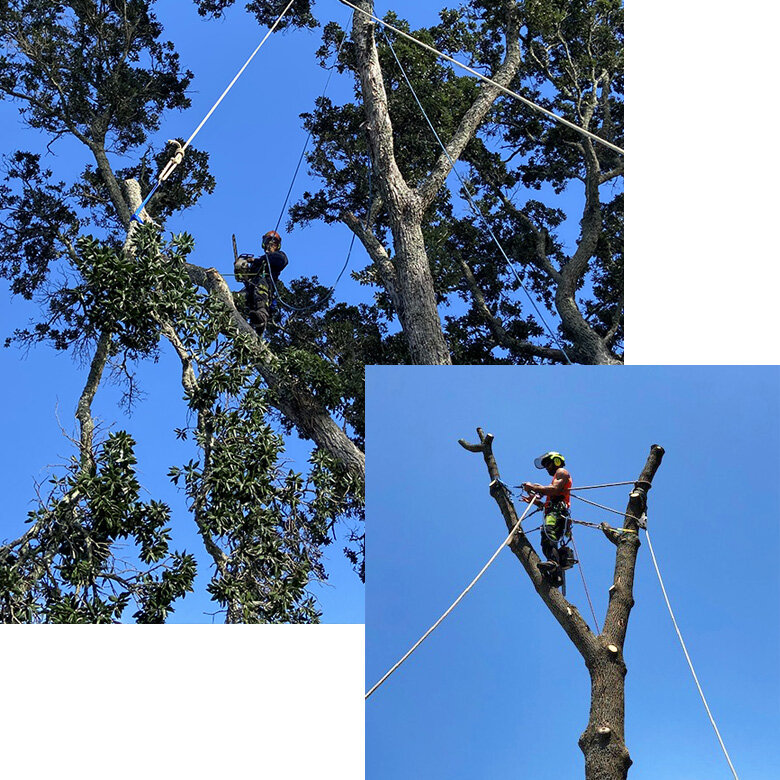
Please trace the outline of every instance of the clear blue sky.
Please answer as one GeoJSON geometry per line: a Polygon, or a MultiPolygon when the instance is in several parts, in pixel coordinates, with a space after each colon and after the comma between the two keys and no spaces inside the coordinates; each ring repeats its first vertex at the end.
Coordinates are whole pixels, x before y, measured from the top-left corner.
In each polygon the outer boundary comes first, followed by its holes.
{"type": "MultiPolygon", "coordinates": [[[[778,559],[780,372],[777,368],[520,368],[374,368],[368,368],[368,582],[366,600],[366,685],[371,686],[418,639],[477,573],[506,536],[505,524],[489,491],[483,457],[463,451],[456,439],[477,441],[476,426],[495,434],[494,451],[503,479],[511,484],[540,477],[531,460],[549,448],[563,452],[576,485],[636,479],[653,443],[667,451],[649,496],[649,527],[667,590],[714,716],[741,778],[768,780],[777,777],[779,708],[778,559]]],[[[367,702],[367,779],[417,777],[456,779],[519,777],[549,780],[582,776],[583,758],[576,742],[588,719],[589,679],[581,658],[536,594],[515,556],[506,549],[471,593],[413,655],[367,702]]],[[[632,780],[714,780],[731,777],[681,652],[643,537],[637,567],[635,599],[626,642],[627,742],[634,763],[632,780]]],[[[599,531],[576,526],[576,540],[599,621],[603,620],[615,551],[599,531]]],[[[606,505],[625,510],[627,489],[617,487],[584,495],[606,505]]],[[[590,618],[578,570],[569,572],[569,599],[590,618]]],[[[574,518],[596,522],[619,519],[574,500],[574,518]]]]}

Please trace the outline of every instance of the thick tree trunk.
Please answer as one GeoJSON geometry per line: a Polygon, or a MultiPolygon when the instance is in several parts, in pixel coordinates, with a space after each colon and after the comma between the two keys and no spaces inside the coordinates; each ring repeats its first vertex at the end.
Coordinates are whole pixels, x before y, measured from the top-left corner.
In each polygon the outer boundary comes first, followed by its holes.
{"type": "Polygon", "coordinates": [[[585,757],[585,780],[625,780],[632,762],[624,738],[625,706],[625,693],[624,684],[626,668],[620,653],[610,651],[605,642],[595,656],[586,663],[591,679],[591,702],[588,726],[579,739],[579,745],[585,757]]]}
{"type": "MultiPolygon", "coordinates": [[[[436,303],[435,289],[421,229],[423,205],[418,194],[407,185],[396,163],[393,148],[393,130],[388,111],[386,94],[373,33],[374,24],[362,14],[356,12],[353,23],[353,36],[355,41],[361,85],[370,138],[373,164],[378,173],[382,195],[388,210],[394,242],[397,282],[396,293],[401,299],[403,308],[398,312],[413,363],[446,365],[451,364],[450,352],[445,340],[436,303]]],[[[368,11],[373,13],[373,4],[365,0],[360,4],[368,11]]]]}

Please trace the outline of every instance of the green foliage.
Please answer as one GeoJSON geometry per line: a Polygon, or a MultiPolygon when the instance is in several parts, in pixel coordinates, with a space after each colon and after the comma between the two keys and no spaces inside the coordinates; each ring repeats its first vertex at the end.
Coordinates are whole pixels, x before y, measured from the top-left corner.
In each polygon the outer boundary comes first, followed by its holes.
{"type": "Polygon", "coordinates": [[[110,137],[114,151],[121,154],[144,142],[148,133],[158,129],[162,112],[167,109],[188,107],[190,102],[185,93],[193,75],[188,71],[182,72],[172,43],[158,41],[162,28],[144,0],[111,3],[77,0],[66,3],[52,3],[47,0],[8,0],[0,6],[0,38],[3,43],[3,53],[0,57],[0,91],[23,102],[22,112],[29,125],[57,136],[71,133],[90,143],[101,145],[110,137]]]}
{"type": "Polygon", "coordinates": [[[0,220],[0,276],[11,281],[11,291],[29,300],[46,279],[51,265],[62,254],[62,240],[73,241],[79,228],[79,221],[75,212],[68,204],[68,188],[64,182],[51,182],[51,171],[40,167],[40,155],[19,151],[6,158],[6,175],[0,189],[0,210],[5,218],[0,220]]]}
{"type": "MultiPolygon", "coordinates": [[[[256,17],[259,25],[270,28],[288,4],[288,0],[250,0],[246,5],[246,9],[256,17]]],[[[314,0],[296,0],[280,23],[277,29],[281,30],[293,27],[301,27],[308,28],[315,27],[317,23],[311,12],[314,0]]],[[[204,16],[221,17],[227,9],[233,5],[236,0],[195,0],[199,13],[204,16]]]]}
{"type": "MultiPolygon", "coordinates": [[[[412,31],[414,36],[486,73],[494,73],[503,57],[507,13],[515,13],[523,22],[520,39],[522,62],[512,87],[528,98],[619,145],[623,144],[623,53],[622,4],[617,0],[530,0],[514,3],[494,3],[475,0],[440,12],[441,24],[412,31]]],[[[581,136],[507,97],[501,97],[461,156],[472,195],[516,267],[522,282],[554,314],[556,285],[535,260],[540,236],[552,269],[560,269],[574,254],[564,239],[564,215],[557,196],[579,190],[588,177],[599,179],[581,136]],[[499,194],[507,196],[512,208],[505,205],[499,194]]],[[[422,227],[438,303],[453,308],[445,316],[446,337],[455,363],[534,362],[534,358],[512,345],[521,341],[546,342],[544,325],[528,306],[521,284],[460,192],[443,189],[423,219],[422,227]],[[490,311],[498,316],[508,338],[502,350],[496,351],[496,340],[464,276],[461,261],[468,263],[490,311]]],[[[426,51],[377,25],[375,34],[393,128],[394,153],[400,169],[410,185],[419,184],[428,174],[441,151],[409,90],[386,41],[390,40],[441,140],[447,143],[480,89],[477,81],[444,64],[426,51]]],[[[366,222],[382,187],[372,182],[363,108],[357,101],[338,106],[323,99],[303,121],[316,141],[307,159],[322,188],[305,194],[290,212],[293,224],[336,221],[347,211],[366,222]]],[[[590,327],[603,337],[622,310],[622,248],[619,244],[622,220],[622,199],[613,186],[622,174],[620,156],[597,144],[593,148],[601,171],[617,170],[597,188],[606,201],[601,218],[602,235],[579,284],[588,291],[579,304],[590,327]]],[[[371,215],[371,231],[392,252],[389,216],[380,206],[371,215]]],[[[332,58],[345,31],[332,22],[323,29],[322,62],[332,58]]],[[[338,69],[353,73],[359,95],[356,51],[348,41],[339,54],[338,69]]],[[[382,290],[376,294],[380,319],[391,324],[398,314],[382,290]]],[[[370,267],[354,274],[365,284],[377,285],[377,276],[370,267]]],[[[387,22],[409,32],[409,24],[388,13],[387,22]]],[[[583,213],[595,203],[582,196],[583,213]]]]}
{"type": "Polygon", "coordinates": [[[262,389],[252,382],[238,398],[227,399],[208,410],[201,409],[193,434],[204,456],[169,471],[173,483],[183,485],[200,532],[216,562],[216,570],[207,591],[225,610],[228,622],[317,622],[320,614],[306,589],[312,578],[324,579],[326,575],[321,563],[321,548],[330,543],[327,528],[344,510],[345,499],[320,456],[315,456],[315,468],[306,483],[300,474],[283,467],[284,440],[265,422],[268,410],[262,389]]]}
{"type": "Polygon", "coordinates": [[[95,456],[94,468],[84,469],[74,460],[63,475],[51,479],[52,495],[27,517],[30,528],[20,539],[0,547],[0,618],[4,622],[104,623],[120,621],[130,607],[136,610],[132,616],[137,622],[162,622],[173,610],[173,603],[191,590],[196,572],[195,558],[185,552],[170,552],[170,508],[161,501],[142,502],[135,467],[134,441],[127,433],[120,431],[110,435],[95,456]]]}

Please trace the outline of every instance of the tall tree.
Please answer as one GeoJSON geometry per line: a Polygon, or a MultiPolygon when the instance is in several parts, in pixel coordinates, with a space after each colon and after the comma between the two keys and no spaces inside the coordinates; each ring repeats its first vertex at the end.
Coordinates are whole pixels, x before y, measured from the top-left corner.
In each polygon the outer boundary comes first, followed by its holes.
{"type": "MultiPolygon", "coordinates": [[[[624,173],[621,155],[504,97],[499,87],[461,76],[430,53],[372,22],[373,1],[356,0],[349,42],[339,47],[345,32],[334,23],[325,26],[323,58],[339,48],[338,68],[354,74],[357,102],[336,106],[324,98],[305,120],[316,141],[308,161],[323,185],[291,209],[293,225],[319,220],[344,222],[361,241],[371,261],[358,278],[376,288],[383,318],[401,327],[408,362],[425,364],[566,361],[607,364],[621,362],[622,322],[622,196],[614,190],[624,173]],[[557,201],[562,192],[581,189],[580,235],[569,252],[561,227],[568,216],[557,201]],[[445,185],[456,162],[467,168],[459,194],[445,185]],[[446,149],[441,148],[412,95],[399,62],[446,149]],[[471,198],[482,216],[455,217],[463,198],[471,198]],[[522,287],[539,299],[549,314],[528,311],[522,287]],[[460,299],[466,313],[441,315],[460,299]],[[560,317],[560,328],[548,336],[550,314],[560,317]],[[502,244],[507,257],[492,243],[487,224],[502,244]],[[540,189],[544,201],[528,195],[540,189]]],[[[622,3],[618,0],[503,0],[499,3],[474,0],[440,12],[441,24],[413,31],[415,37],[489,75],[497,84],[524,92],[537,103],[616,145],[622,143],[622,3]]],[[[286,4],[273,0],[254,1],[246,5],[264,25],[271,24],[286,4]]],[[[283,25],[313,26],[313,2],[295,2],[283,25]]],[[[199,0],[201,13],[221,14],[235,0],[199,0]]],[[[390,13],[385,20],[409,32],[409,25],[390,13]]]]}
{"type": "MultiPolygon", "coordinates": [[[[307,588],[312,578],[325,577],[320,554],[335,520],[351,523],[354,544],[346,551],[362,574],[362,487],[364,476],[362,393],[350,359],[341,364],[282,339],[280,355],[249,326],[242,313],[243,304],[216,270],[189,262],[194,240],[184,233],[167,242],[160,235],[166,219],[214,188],[206,153],[192,149],[137,224],[130,219],[170,151],[147,149],[148,135],[158,129],[163,111],[189,106],[186,92],[193,74],[182,69],[172,44],[161,40],[162,28],[146,0],[82,0],[53,4],[39,0],[14,0],[0,6],[0,93],[19,102],[26,122],[56,140],[66,135],[79,141],[92,159],[76,182],[56,182],[33,152],[10,154],[2,194],[4,218],[0,227],[0,273],[10,280],[13,292],[43,304],[43,320],[14,334],[25,344],[49,341],[57,348],[89,356],[90,369],[76,412],[80,430],[76,455],[30,517],[28,532],[0,546],[0,611],[8,621],[103,621],[119,619],[132,607],[136,621],[163,621],[175,601],[194,586],[195,563],[191,554],[170,552],[170,510],[162,501],[140,502],[132,439],[121,431],[97,441],[91,406],[108,367],[126,376],[128,404],[137,400],[133,364],[158,358],[160,341],[167,340],[180,360],[182,385],[194,424],[178,434],[193,439],[200,455],[183,466],[171,467],[170,478],[185,489],[196,527],[215,570],[208,589],[229,622],[316,621],[320,615],[307,588]],[[307,476],[283,467],[283,439],[270,425],[273,410],[285,426],[315,443],[307,476]],[[134,156],[138,162],[132,168],[116,169],[111,157],[134,156]],[[123,549],[127,538],[135,544],[129,553],[123,549]]],[[[322,290],[302,282],[299,296],[311,298],[322,290]]],[[[340,328],[341,310],[319,328],[340,328]]]]}
{"type": "MultiPolygon", "coordinates": [[[[632,763],[625,741],[625,678],[627,670],[623,653],[630,614],[634,603],[633,589],[636,560],[639,547],[639,521],[646,519],[647,495],[664,453],[662,446],[654,445],[629,497],[622,528],[616,529],[603,522],[601,527],[606,537],[616,548],[615,568],[609,603],[600,634],[595,635],[579,612],[537,569],[540,559],[522,529],[518,530],[508,545],[523,567],[540,597],[582,656],[591,678],[591,701],[589,721],[579,740],[579,746],[585,755],[586,780],[624,780],[632,763]]],[[[493,436],[478,428],[479,444],[472,444],[460,439],[460,444],[469,451],[483,455],[491,481],[490,490],[510,531],[514,529],[519,519],[506,489],[500,479],[500,473],[492,450],[493,436]]]]}

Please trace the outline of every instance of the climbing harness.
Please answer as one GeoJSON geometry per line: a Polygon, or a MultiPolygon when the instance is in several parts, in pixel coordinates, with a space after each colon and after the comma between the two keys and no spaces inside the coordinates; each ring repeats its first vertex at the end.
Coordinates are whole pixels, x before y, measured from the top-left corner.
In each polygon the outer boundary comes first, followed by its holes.
{"type": "Polygon", "coordinates": [[[142,203],[131,217],[131,221],[142,223],[140,215],[162,183],[167,180],[178,165],[182,162],[186,150],[205,124],[248,66],[257,53],[279,24],[296,0],[290,0],[287,5],[241,68],[184,144],[174,140],[168,142],[176,145],[176,150],[173,156],[160,173],[157,181],[142,203]]]}
{"type": "Polygon", "coordinates": [[[449,162],[452,170],[460,182],[467,200],[475,216],[482,221],[501,254],[528,298],[537,315],[569,364],[573,364],[560,340],[548,324],[540,309],[496,235],[482,210],[477,206],[472,197],[467,184],[458,171],[453,160],[425,110],[406,72],[401,63],[389,38],[383,34],[406,83],[432,132],[449,162]]]}
{"type": "Polygon", "coordinates": [[[421,637],[396,664],[391,667],[385,674],[365,695],[366,701],[372,693],[380,687],[444,620],[460,602],[487,570],[497,557],[503,548],[509,544],[515,533],[519,530],[524,519],[528,516],[533,504],[529,504],[507,537],[498,548],[478,574],[445,612],[441,616],[421,637]]]}
{"type": "Polygon", "coordinates": [[[467,71],[481,80],[498,88],[504,93],[552,119],[622,155],[626,154],[623,149],[593,133],[538,105],[526,98],[464,64],[377,17],[371,13],[360,8],[347,0],[338,1],[367,17],[427,50],[467,71]]]}

